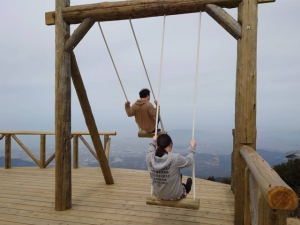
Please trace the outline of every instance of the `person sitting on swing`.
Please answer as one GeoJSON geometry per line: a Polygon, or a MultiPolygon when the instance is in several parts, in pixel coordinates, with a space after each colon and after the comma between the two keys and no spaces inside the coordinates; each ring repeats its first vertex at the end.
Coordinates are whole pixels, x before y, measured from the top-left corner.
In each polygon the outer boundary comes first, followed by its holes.
{"type": "Polygon", "coordinates": [[[155,135],[152,142],[149,147],[146,157],[146,161],[152,182],[154,195],[159,198],[165,200],[171,200],[169,201],[179,200],[186,197],[189,192],[190,192],[192,184],[192,179],[189,177],[186,182],[187,183],[182,183],[182,174],[180,173],[180,169],[191,166],[194,160],[194,156],[195,152],[196,142],[193,140],[190,141],[190,145],[188,155],[184,157],[176,153],[172,153],[173,142],[170,136],[166,134],[162,134],[159,136],[155,135]]]}
{"type": "MultiPolygon", "coordinates": [[[[146,89],[142,89],[139,93],[140,99],[138,99],[130,108],[130,103],[128,100],[125,104],[125,110],[129,118],[130,117],[135,116],[135,120],[139,127],[141,129],[149,133],[154,133],[155,131],[156,117],[156,112],[157,110],[152,104],[149,100],[150,100],[150,90],[145,88],[146,89]]],[[[156,106],[157,105],[157,101],[155,100],[154,102],[156,106]]],[[[157,132],[160,132],[160,129],[157,129],[157,132]]],[[[159,117],[158,119],[158,124],[159,122],[159,117]]]]}

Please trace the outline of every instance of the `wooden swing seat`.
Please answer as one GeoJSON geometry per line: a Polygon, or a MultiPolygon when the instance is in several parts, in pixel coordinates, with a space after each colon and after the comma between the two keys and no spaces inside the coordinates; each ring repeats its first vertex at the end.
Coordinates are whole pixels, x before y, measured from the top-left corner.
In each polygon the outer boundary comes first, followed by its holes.
{"type": "MultiPolygon", "coordinates": [[[[146,131],[140,129],[138,133],[138,137],[145,138],[153,138],[154,134],[155,133],[150,133],[146,131]]],[[[167,131],[161,131],[157,134],[158,136],[162,134],[167,134],[167,131]]]]}
{"type": "Polygon", "coordinates": [[[163,206],[180,208],[191,209],[195,210],[199,210],[200,206],[200,198],[196,198],[195,200],[187,197],[180,200],[174,201],[169,201],[160,199],[153,195],[146,197],[146,204],[151,205],[163,206]]]}

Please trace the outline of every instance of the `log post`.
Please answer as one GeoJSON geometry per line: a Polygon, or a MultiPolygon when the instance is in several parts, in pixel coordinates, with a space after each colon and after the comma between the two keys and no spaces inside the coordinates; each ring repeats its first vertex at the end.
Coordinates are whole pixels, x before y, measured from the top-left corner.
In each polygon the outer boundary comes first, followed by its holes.
{"type": "Polygon", "coordinates": [[[73,51],[72,51],[71,56],[71,70],[72,80],[79,100],[83,114],[84,115],[86,124],[90,133],[91,138],[94,145],[95,151],[96,151],[98,160],[99,160],[102,171],[106,184],[113,184],[114,182],[108,162],[102,144],[92,111],[82,79],[77,63],[76,58],[73,51]]]}
{"type": "Polygon", "coordinates": [[[250,172],[248,167],[246,167],[245,172],[245,204],[244,217],[244,221],[243,225],[251,225],[251,219],[250,206],[251,202],[250,198],[249,181],[249,176],[250,172]]]}
{"type": "Polygon", "coordinates": [[[5,169],[10,169],[11,167],[11,134],[6,134],[5,137],[5,169]]]}
{"type": "Polygon", "coordinates": [[[45,168],[45,164],[46,148],[46,136],[45,134],[41,134],[40,137],[40,162],[39,164],[40,168],[45,168]]]}
{"type": "Polygon", "coordinates": [[[235,160],[234,160],[235,158],[234,153],[235,153],[234,149],[235,137],[235,129],[232,129],[233,143],[233,150],[231,156],[231,189],[233,192],[234,194],[235,180],[235,163],[234,165],[235,160]]]}
{"type": "Polygon", "coordinates": [[[70,75],[71,71],[70,64],[70,54],[65,51],[65,41],[70,35],[70,25],[65,22],[62,14],[62,10],[70,5],[70,0],[56,0],[55,35],[55,102],[55,178],[55,210],[62,211],[70,209],[72,204],[71,200],[72,193],[71,188],[71,86],[70,75]]]}
{"type": "Polygon", "coordinates": [[[107,158],[108,162],[109,162],[110,145],[111,138],[109,138],[109,135],[104,135],[104,144],[105,154],[107,158]]]}
{"type": "Polygon", "coordinates": [[[76,169],[78,168],[78,135],[73,135],[73,168],[76,169]]]}
{"type": "Polygon", "coordinates": [[[249,183],[250,201],[250,206],[251,220],[251,224],[258,224],[258,220],[259,202],[259,197],[261,194],[257,184],[251,172],[249,174],[249,183]]]}
{"type": "Polygon", "coordinates": [[[244,186],[245,182],[245,172],[246,164],[240,153],[240,149],[242,145],[249,145],[256,150],[256,80],[257,42],[257,12],[258,4],[257,0],[244,0],[239,4],[238,11],[238,21],[241,25],[241,31],[242,37],[238,40],[237,51],[237,63],[236,86],[235,111],[235,126],[234,161],[235,169],[234,167],[235,175],[235,208],[234,225],[240,225],[244,223],[245,197],[245,190],[244,186]]]}

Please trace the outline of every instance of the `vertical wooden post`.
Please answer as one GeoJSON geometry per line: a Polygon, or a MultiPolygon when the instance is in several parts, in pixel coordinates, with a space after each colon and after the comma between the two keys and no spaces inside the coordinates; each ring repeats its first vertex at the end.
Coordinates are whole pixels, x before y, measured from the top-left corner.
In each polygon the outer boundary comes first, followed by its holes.
{"type": "Polygon", "coordinates": [[[11,134],[6,134],[5,137],[5,169],[10,169],[11,167],[11,134]]]}
{"type": "Polygon", "coordinates": [[[73,167],[74,169],[78,168],[78,135],[74,135],[73,138],[73,167]]]}
{"type": "Polygon", "coordinates": [[[71,72],[70,63],[70,54],[64,51],[65,47],[65,42],[70,34],[70,25],[65,22],[62,15],[63,8],[70,6],[70,0],[56,0],[55,34],[55,101],[55,173],[55,210],[62,211],[71,208],[71,134],[71,83],[70,76],[71,72]]]}
{"type": "Polygon", "coordinates": [[[107,158],[108,164],[109,162],[110,144],[111,138],[109,138],[109,135],[104,135],[104,144],[105,154],[107,158]]]}
{"type": "Polygon", "coordinates": [[[259,204],[259,197],[261,194],[256,181],[255,180],[252,174],[253,173],[249,173],[249,182],[250,200],[250,206],[251,220],[251,224],[258,224],[258,220],[259,204]]]}
{"type": "Polygon", "coordinates": [[[40,137],[40,166],[39,164],[40,168],[45,168],[45,164],[46,148],[46,136],[45,134],[41,134],[40,137]]]}
{"type": "Polygon", "coordinates": [[[250,204],[250,199],[249,176],[250,171],[248,167],[246,167],[245,172],[245,202],[244,219],[244,224],[242,225],[251,225],[251,221],[250,204]]]}
{"type": "Polygon", "coordinates": [[[234,153],[235,153],[234,149],[235,137],[235,129],[232,129],[233,143],[233,150],[231,156],[231,189],[233,192],[234,194],[235,180],[235,163],[234,165],[235,160],[234,160],[235,158],[234,153]]]}
{"type": "Polygon", "coordinates": [[[245,172],[246,164],[239,151],[241,146],[246,144],[250,146],[254,149],[256,149],[256,81],[257,41],[257,8],[258,4],[257,0],[244,0],[239,4],[238,11],[238,21],[242,26],[242,38],[238,40],[237,51],[237,64],[236,87],[235,114],[235,129],[234,158],[235,186],[234,190],[235,196],[235,225],[239,225],[244,224],[245,196],[245,172]]]}

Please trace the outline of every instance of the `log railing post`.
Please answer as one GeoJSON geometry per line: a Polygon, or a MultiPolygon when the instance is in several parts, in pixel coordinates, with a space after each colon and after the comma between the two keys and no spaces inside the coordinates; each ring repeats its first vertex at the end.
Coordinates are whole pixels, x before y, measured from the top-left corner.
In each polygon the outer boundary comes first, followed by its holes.
{"type": "Polygon", "coordinates": [[[46,150],[46,136],[45,134],[41,134],[40,137],[40,165],[39,163],[40,168],[45,168],[45,164],[46,150]]]}
{"type": "Polygon", "coordinates": [[[257,54],[257,23],[258,19],[257,16],[258,0],[244,0],[239,4],[238,11],[238,21],[241,25],[241,31],[242,37],[238,40],[237,51],[236,97],[235,100],[235,128],[234,159],[235,186],[234,190],[235,198],[235,208],[234,225],[240,225],[244,223],[245,197],[245,173],[246,165],[245,161],[240,154],[240,148],[244,145],[248,145],[255,149],[256,149],[256,80],[257,82],[256,74],[257,66],[256,68],[257,54]]]}
{"type": "Polygon", "coordinates": [[[111,138],[109,138],[109,135],[104,135],[104,144],[105,154],[107,158],[109,164],[109,158],[110,148],[110,144],[111,138]]]}
{"type": "Polygon", "coordinates": [[[233,143],[233,150],[231,156],[231,189],[233,192],[234,194],[235,180],[235,155],[234,156],[235,152],[234,148],[235,138],[235,129],[232,129],[233,143]]]}
{"type": "Polygon", "coordinates": [[[11,167],[11,134],[6,134],[5,137],[5,169],[10,169],[11,167]]]}
{"type": "Polygon", "coordinates": [[[250,172],[248,167],[246,167],[245,172],[245,204],[244,217],[244,221],[243,225],[251,225],[251,220],[250,205],[251,200],[250,199],[249,180],[249,176],[250,172]]]}
{"type": "Polygon", "coordinates": [[[78,168],[78,135],[73,135],[73,168],[76,169],[78,168]]]}
{"type": "Polygon", "coordinates": [[[71,65],[70,54],[65,51],[65,42],[70,35],[70,25],[63,20],[62,10],[70,6],[70,0],[56,0],[55,34],[55,147],[55,210],[59,211],[63,211],[71,208],[72,203],[71,200],[72,193],[71,174],[71,75],[71,65]]]}

